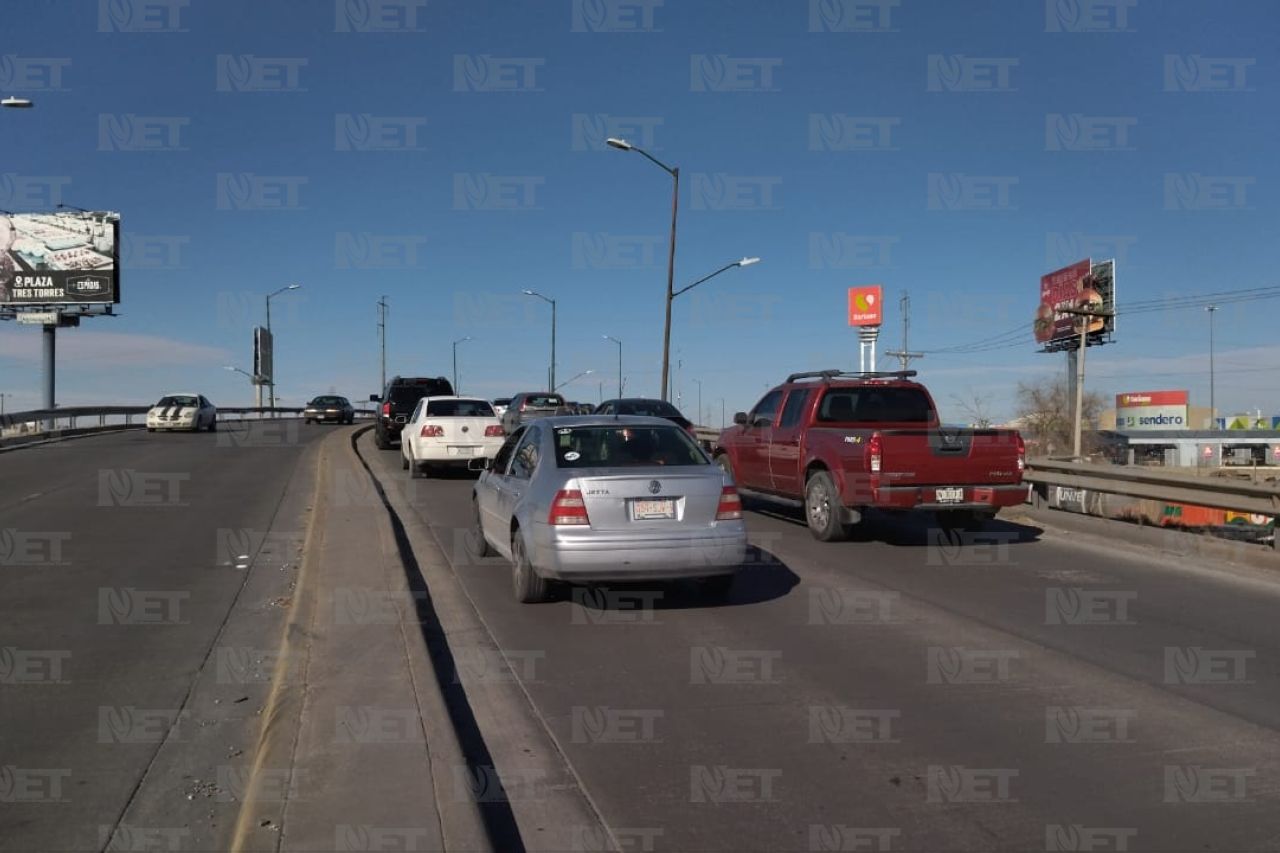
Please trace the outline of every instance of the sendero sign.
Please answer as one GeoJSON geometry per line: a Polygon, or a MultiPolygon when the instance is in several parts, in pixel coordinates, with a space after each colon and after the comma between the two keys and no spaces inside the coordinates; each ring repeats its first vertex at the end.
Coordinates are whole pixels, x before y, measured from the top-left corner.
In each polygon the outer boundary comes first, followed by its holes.
{"type": "Polygon", "coordinates": [[[853,327],[870,326],[878,326],[882,324],[883,316],[882,305],[883,301],[882,286],[877,284],[864,286],[851,287],[848,291],[848,324],[853,327]]]}
{"type": "Polygon", "coordinates": [[[1183,390],[1168,390],[1164,391],[1131,392],[1116,395],[1116,424],[1118,430],[1176,430],[1189,428],[1188,419],[1189,392],[1183,390]]]}

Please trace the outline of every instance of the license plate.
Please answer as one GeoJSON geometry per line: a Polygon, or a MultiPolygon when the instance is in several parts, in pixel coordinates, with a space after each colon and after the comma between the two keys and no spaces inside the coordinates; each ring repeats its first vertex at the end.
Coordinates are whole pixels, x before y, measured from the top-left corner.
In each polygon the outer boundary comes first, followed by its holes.
{"type": "Polygon", "coordinates": [[[635,500],[631,502],[632,520],[675,519],[675,502],[672,498],[663,500],[635,500]]]}
{"type": "Polygon", "coordinates": [[[448,451],[450,455],[459,456],[472,456],[477,455],[480,451],[480,447],[476,446],[449,446],[448,451]]]}
{"type": "Polygon", "coordinates": [[[951,488],[940,488],[935,490],[935,501],[941,503],[956,503],[964,501],[964,490],[961,486],[951,488]]]}

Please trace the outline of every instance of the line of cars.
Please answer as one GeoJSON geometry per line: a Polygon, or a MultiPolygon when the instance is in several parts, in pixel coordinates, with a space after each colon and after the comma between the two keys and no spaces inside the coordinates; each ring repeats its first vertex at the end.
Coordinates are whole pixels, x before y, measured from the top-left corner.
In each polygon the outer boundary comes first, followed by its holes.
{"type": "Polygon", "coordinates": [[[418,477],[434,464],[462,465],[480,472],[472,490],[472,545],[476,556],[500,555],[511,561],[513,593],[521,603],[545,600],[555,581],[649,581],[697,578],[711,597],[726,596],[745,557],[747,540],[741,496],[802,509],[812,535],[823,542],[844,538],[868,511],[931,511],[943,529],[961,530],[980,527],[1001,509],[1024,501],[1025,448],[1016,430],[942,427],[933,399],[911,372],[853,374],[831,370],[794,374],[766,393],[749,413],[739,412],[707,453],[698,443],[693,424],[667,402],[637,399],[608,400],[589,415],[572,414],[559,394],[529,391],[504,400],[501,415],[489,400],[455,396],[445,379],[435,380],[439,396],[421,396],[403,422],[394,413],[395,388],[389,385],[383,402],[382,435],[400,434],[403,467],[418,477]]]}

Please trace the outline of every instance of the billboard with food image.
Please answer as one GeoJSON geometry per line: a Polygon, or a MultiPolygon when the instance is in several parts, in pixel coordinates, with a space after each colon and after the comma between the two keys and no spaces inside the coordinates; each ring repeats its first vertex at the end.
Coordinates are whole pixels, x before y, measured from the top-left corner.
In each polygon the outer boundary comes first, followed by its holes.
{"type": "Polygon", "coordinates": [[[1108,342],[1114,330],[1115,290],[1115,261],[1111,260],[1094,263],[1088,258],[1040,277],[1040,300],[1033,322],[1034,339],[1047,351],[1055,351],[1078,345],[1082,322],[1087,324],[1087,346],[1108,342]],[[1067,311],[1079,308],[1109,313],[1113,316],[1085,318],[1067,311]]]}
{"type": "Polygon", "coordinates": [[[59,210],[51,213],[9,213],[0,211],[0,306],[24,306],[115,303],[120,301],[119,274],[119,213],[59,210]]]}

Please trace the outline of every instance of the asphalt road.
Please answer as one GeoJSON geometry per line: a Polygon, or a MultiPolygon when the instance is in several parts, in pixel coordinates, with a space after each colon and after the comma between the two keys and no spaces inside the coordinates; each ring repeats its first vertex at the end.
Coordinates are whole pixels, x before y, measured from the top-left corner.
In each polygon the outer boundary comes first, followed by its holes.
{"type": "MultiPolygon", "coordinates": [[[[1006,522],[958,547],[939,539],[922,520],[882,519],[871,522],[855,542],[817,543],[794,516],[756,511],[747,514],[755,556],[726,605],[708,605],[689,587],[570,588],[552,604],[520,605],[513,600],[508,567],[500,560],[471,561],[462,547],[470,520],[469,474],[414,483],[406,492],[435,535],[585,789],[626,850],[1277,850],[1280,841],[1280,577],[1265,570],[1214,565],[1184,556],[1006,522]]],[[[390,482],[404,478],[397,453],[371,450],[375,471],[390,482]]],[[[511,797],[541,795],[516,785],[511,797]]]]}
{"type": "MultiPolygon", "coordinates": [[[[145,776],[163,776],[167,763],[157,759],[166,740],[179,763],[151,811],[166,819],[124,831],[111,849],[215,849],[237,806],[231,793],[217,788],[212,773],[183,772],[180,749],[201,744],[204,727],[217,726],[221,756],[203,763],[228,762],[258,729],[251,703],[234,704],[248,689],[231,678],[208,679],[207,708],[194,708],[191,699],[198,672],[210,673],[216,644],[251,573],[241,555],[266,560],[270,535],[279,535],[281,498],[311,443],[331,429],[275,421],[246,428],[224,423],[216,434],[117,433],[0,454],[0,778],[0,850],[102,850],[140,791],[145,776]],[[190,810],[205,805],[198,816],[223,825],[195,828],[190,810]]],[[[262,628],[241,632],[243,646],[265,646],[277,639],[268,626],[278,623],[282,608],[264,608],[248,620],[262,628]]],[[[294,539],[300,519],[285,520],[294,539]]]]}

